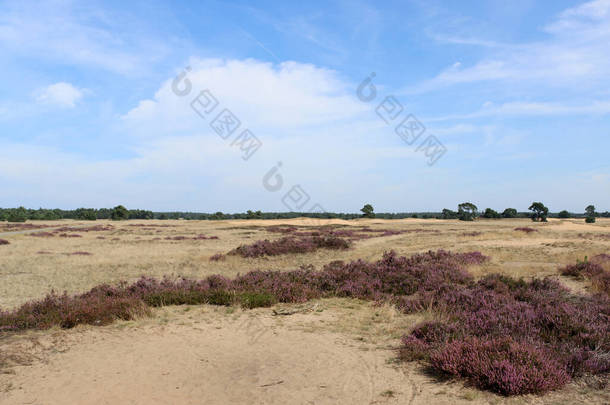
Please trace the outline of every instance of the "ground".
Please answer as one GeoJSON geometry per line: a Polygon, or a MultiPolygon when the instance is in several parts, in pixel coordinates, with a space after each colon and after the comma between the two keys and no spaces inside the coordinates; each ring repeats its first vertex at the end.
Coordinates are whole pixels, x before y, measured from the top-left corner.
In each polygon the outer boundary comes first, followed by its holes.
{"type": "MultiPolygon", "coordinates": [[[[391,307],[345,299],[325,299],[298,305],[280,305],[252,310],[206,306],[167,307],[154,310],[151,317],[99,327],[81,326],[71,330],[55,329],[0,336],[0,404],[108,404],[204,404],[249,403],[263,404],[308,403],[322,404],[463,403],[517,404],[534,403],[609,403],[610,394],[580,380],[548,395],[506,398],[464,386],[462,382],[440,381],[416,363],[397,363],[396,358],[400,337],[429,314],[404,316],[391,307]]],[[[534,223],[528,220],[480,220],[469,223],[451,220],[326,220],[296,219],[281,221],[221,221],[31,222],[41,229],[9,229],[7,223],[0,223],[0,237],[11,243],[0,247],[0,308],[7,310],[52,291],[82,292],[98,284],[136,280],[140,275],[200,278],[213,274],[232,276],[254,269],[287,270],[310,264],[318,268],[334,260],[377,259],[390,248],[402,256],[439,248],[457,252],[478,251],[491,257],[490,263],[468,269],[476,276],[494,272],[520,277],[556,277],[573,290],[586,292],[590,285],[558,276],[556,267],[610,251],[610,220],[602,219],[595,224],[585,224],[583,220],[551,220],[547,223],[534,223]],[[320,250],[314,253],[250,259],[233,256],[217,263],[208,259],[216,253],[225,253],[241,244],[281,235],[267,231],[268,226],[277,225],[361,227],[407,231],[403,234],[359,240],[347,251],[320,250]],[[538,232],[514,231],[518,227],[532,227],[538,232]],[[201,235],[218,239],[192,239],[201,235]],[[73,228],[51,233],[61,227],[73,228]]]]}

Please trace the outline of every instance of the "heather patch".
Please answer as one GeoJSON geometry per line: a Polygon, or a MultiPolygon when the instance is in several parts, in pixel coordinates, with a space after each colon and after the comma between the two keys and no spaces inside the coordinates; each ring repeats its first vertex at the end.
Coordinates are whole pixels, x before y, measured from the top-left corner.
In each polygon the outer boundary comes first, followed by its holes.
{"type": "Polygon", "coordinates": [[[538,232],[538,230],[530,227],[518,227],[513,229],[516,231],[519,231],[524,232],[528,234],[534,232],[538,232]]]}
{"type": "Polygon", "coordinates": [[[345,297],[391,303],[406,314],[426,310],[437,315],[437,320],[416,325],[412,331],[403,338],[400,356],[404,361],[422,361],[437,373],[467,380],[478,387],[507,395],[541,393],[561,387],[573,378],[588,374],[606,375],[610,369],[610,299],[603,295],[576,295],[552,279],[523,280],[499,275],[490,275],[477,281],[466,270],[466,266],[484,263],[487,258],[478,252],[456,254],[441,250],[403,257],[387,251],[379,261],[332,262],[317,270],[309,266],[290,271],[252,271],[231,279],[216,275],[200,280],[143,278],[132,284],[123,283],[117,286],[102,285],[82,294],[72,296],[51,294],[42,300],[28,303],[13,311],[0,312],[0,330],[11,331],[55,326],[72,327],[80,323],[97,325],[146,313],[146,307],[188,304],[239,305],[245,308],[266,307],[279,303],[299,303],[318,298],[345,297]]]}
{"type": "Polygon", "coordinates": [[[348,240],[335,236],[310,236],[295,238],[297,237],[287,236],[274,241],[266,240],[257,241],[252,244],[246,245],[242,245],[231,251],[227,254],[234,255],[238,255],[242,257],[253,257],[272,256],[293,253],[308,253],[321,249],[342,250],[350,248],[351,244],[348,240]]]}

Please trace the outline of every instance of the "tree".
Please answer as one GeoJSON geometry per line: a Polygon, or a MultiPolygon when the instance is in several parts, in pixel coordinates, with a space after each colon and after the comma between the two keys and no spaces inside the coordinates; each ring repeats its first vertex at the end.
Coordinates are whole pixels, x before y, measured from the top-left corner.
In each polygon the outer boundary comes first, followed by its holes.
{"type": "Polygon", "coordinates": [[[567,210],[563,210],[558,213],[558,218],[570,218],[570,214],[567,210]]]}
{"type": "Polygon", "coordinates": [[[590,205],[585,208],[585,216],[586,214],[585,222],[588,223],[595,223],[597,214],[596,214],[594,205],[590,205]]]}
{"type": "Polygon", "coordinates": [[[490,208],[486,208],[485,211],[482,216],[485,218],[489,218],[496,219],[501,218],[501,215],[496,211],[490,208]]]}
{"type": "Polygon", "coordinates": [[[369,218],[373,218],[375,217],[374,210],[373,206],[369,204],[365,204],[361,210],[362,213],[362,217],[369,218]]]}
{"type": "Polygon", "coordinates": [[[129,217],[129,212],[124,206],[120,205],[114,207],[111,213],[111,219],[114,220],[127,220],[129,217]]]}
{"type": "Polygon", "coordinates": [[[503,211],[502,216],[504,218],[516,218],[517,216],[517,210],[513,208],[507,208],[503,211]]]}
{"type": "Polygon", "coordinates": [[[446,209],[446,208],[442,210],[441,217],[443,219],[457,219],[458,217],[458,213],[449,209],[446,209]]]}
{"type": "Polygon", "coordinates": [[[18,207],[20,208],[10,210],[10,211],[7,216],[7,221],[10,222],[26,222],[27,218],[28,218],[27,211],[24,207],[18,207]]]}
{"type": "Polygon", "coordinates": [[[75,210],[75,218],[81,220],[93,220],[93,221],[97,219],[97,214],[95,209],[79,208],[75,210]]]}
{"type": "Polygon", "coordinates": [[[262,219],[263,216],[261,211],[260,210],[256,211],[248,210],[246,213],[246,219],[262,219]]]}
{"type": "Polygon", "coordinates": [[[548,209],[543,203],[539,202],[533,202],[529,208],[527,208],[533,212],[531,217],[532,221],[536,221],[547,222],[548,209]]]}
{"type": "Polygon", "coordinates": [[[473,221],[476,216],[477,216],[478,210],[477,206],[469,202],[465,202],[458,205],[458,219],[465,221],[473,221]]]}

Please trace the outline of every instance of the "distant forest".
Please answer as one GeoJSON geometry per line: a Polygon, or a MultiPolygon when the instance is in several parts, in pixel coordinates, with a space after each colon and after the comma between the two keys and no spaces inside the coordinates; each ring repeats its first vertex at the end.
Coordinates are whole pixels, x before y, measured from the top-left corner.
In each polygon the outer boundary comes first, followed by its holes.
{"type": "MultiPolygon", "coordinates": [[[[122,206],[97,209],[89,208],[81,208],[73,210],[51,209],[27,209],[23,207],[15,208],[0,208],[0,221],[21,222],[28,220],[54,220],[69,219],[82,220],[113,219],[117,220],[128,219],[139,219],[143,220],[154,219],[214,220],[245,219],[288,219],[297,217],[351,219],[360,218],[364,216],[371,217],[370,213],[366,215],[359,213],[341,213],[325,212],[321,213],[301,212],[274,212],[248,211],[244,213],[227,213],[219,212],[211,213],[189,212],[154,212],[149,210],[135,209],[127,209],[122,206]]],[[[446,219],[457,218],[454,211],[445,209],[441,212],[411,212],[389,213],[375,213],[371,215],[376,218],[387,219],[419,218],[428,219],[446,219]]],[[[485,215],[490,211],[496,212],[489,209],[475,216],[486,218],[531,218],[532,212],[517,212],[513,209],[506,209],[513,211],[514,215],[506,216],[499,215],[495,216],[485,215]]],[[[569,213],[565,210],[557,213],[548,213],[548,218],[584,218],[587,214],[575,213],[569,213]]],[[[606,211],[595,215],[601,217],[610,217],[610,213],[606,211]]]]}

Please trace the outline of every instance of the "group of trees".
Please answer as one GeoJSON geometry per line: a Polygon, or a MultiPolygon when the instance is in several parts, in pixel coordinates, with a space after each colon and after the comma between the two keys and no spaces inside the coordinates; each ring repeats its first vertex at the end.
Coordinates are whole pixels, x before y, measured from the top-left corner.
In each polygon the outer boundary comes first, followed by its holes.
{"type": "MultiPolygon", "coordinates": [[[[477,206],[469,202],[465,202],[458,205],[457,212],[444,208],[439,217],[440,219],[459,219],[465,221],[471,221],[478,217],[493,219],[508,218],[529,217],[534,221],[546,222],[549,216],[549,209],[541,202],[533,202],[528,209],[532,212],[530,213],[518,213],[516,209],[512,208],[506,208],[501,214],[490,208],[486,208],[483,213],[479,214],[477,206]]],[[[587,223],[594,223],[596,217],[610,217],[610,213],[606,212],[599,214],[595,212],[595,208],[592,204],[586,207],[584,216],[587,223]]],[[[564,210],[557,214],[557,218],[569,218],[573,216],[568,211],[564,210]]]]}
{"type": "Polygon", "coordinates": [[[22,207],[16,208],[0,209],[0,221],[19,222],[24,222],[27,220],[56,220],[65,219],[86,220],[109,219],[117,220],[124,219],[152,219],[156,217],[152,211],[142,210],[128,210],[124,207],[120,205],[112,209],[106,208],[99,209],[87,208],[80,208],[73,210],[49,209],[39,209],[35,210],[22,207]]]}
{"type": "Polygon", "coordinates": [[[507,208],[501,213],[487,207],[483,212],[479,212],[476,204],[465,202],[458,205],[457,210],[444,209],[440,212],[375,213],[372,204],[365,204],[361,210],[361,214],[355,213],[343,213],[321,212],[314,213],[292,212],[266,212],[249,210],[244,213],[234,213],[230,214],[221,212],[209,213],[185,212],[155,212],[137,209],[129,210],[121,205],[111,208],[80,208],[73,210],[49,209],[27,209],[23,207],[15,208],[0,209],[0,221],[21,222],[28,220],[53,220],[68,219],[85,220],[108,219],[116,220],[137,219],[175,219],[198,220],[247,219],[287,219],[300,217],[323,218],[353,219],[362,217],[388,219],[417,218],[458,219],[466,221],[471,221],[478,217],[491,219],[510,218],[530,218],[535,221],[546,221],[548,217],[569,218],[584,218],[589,223],[595,222],[596,217],[610,217],[610,212],[597,213],[593,204],[586,207],[584,214],[574,214],[564,210],[556,214],[549,213],[549,209],[540,202],[533,202],[529,208],[530,212],[519,212],[513,208],[507,208]]]}

